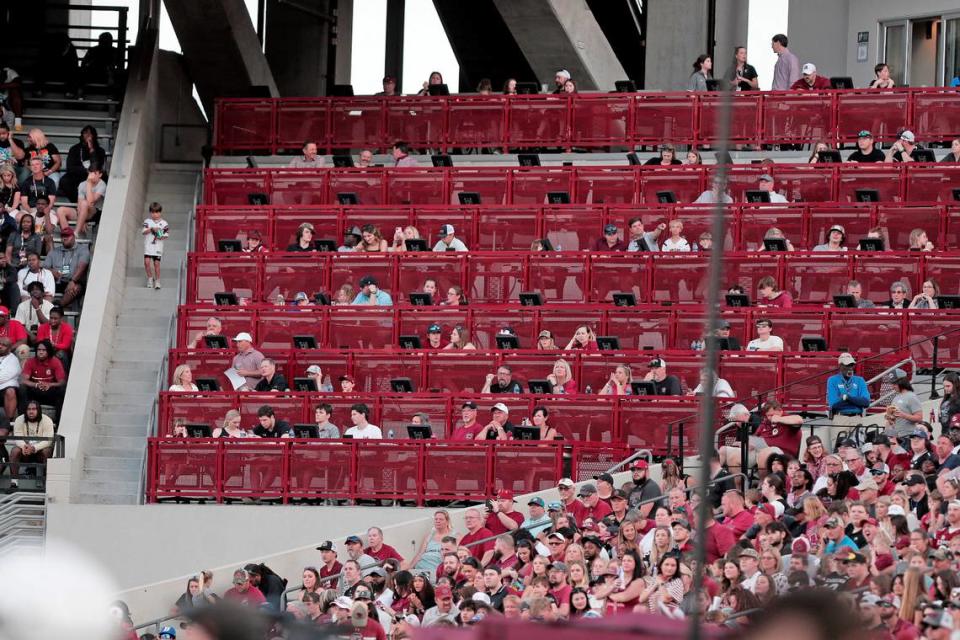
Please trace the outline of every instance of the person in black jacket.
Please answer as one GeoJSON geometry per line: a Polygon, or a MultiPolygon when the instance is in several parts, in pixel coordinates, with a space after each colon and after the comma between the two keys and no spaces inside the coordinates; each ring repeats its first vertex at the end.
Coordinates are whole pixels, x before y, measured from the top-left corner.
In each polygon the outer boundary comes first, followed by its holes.
{"type": "Polygon", "coordinates": [[[282,578],[265,565],[266,564],[248,564],[243,569],[248,572],[251,584],[260,589],[267,601],[275,610],[280,611],[280,607],[281,599],[287,584],[287,580],[282,578]]]}
{"type": "Polygon", "coordinates": [[[74,203],[77,199],[79,185],[86,181],[88,176],[88,171],[91,166],[105,167],[106,154],[98,140],[98,133],[92,125],[85,125],[81,131],[78,143],[74,144],[69,150],[66,163],[66,172],[59,182],[58,195],[74,203]]]}
{"type": "Polygon", "coordinates": [[[665,360],[661,358],[656,358],[648,364],[650,370],[643,379],[645,381],[654,383],[654,395],[672,395],[676,396],[683,395],[681,383],[679,379],[673,375],[667,375],[666,370],[667,365],[665,360]]]}

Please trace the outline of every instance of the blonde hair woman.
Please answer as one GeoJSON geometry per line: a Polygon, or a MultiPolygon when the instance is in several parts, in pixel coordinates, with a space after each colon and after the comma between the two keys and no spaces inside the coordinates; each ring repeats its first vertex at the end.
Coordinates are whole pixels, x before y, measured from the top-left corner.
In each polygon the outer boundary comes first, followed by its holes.
{"type": "Polygon", "coordinates": [[[170,386],[169,391],[176,392],[194,392],[199,391],[198,387],[193,381],[192,371],[190,366],[186,364],[181,364],[175,369],[173,377],[173,384],[170,386]]]}
{"type": "Polygon", "coordinates": [[[476,346],[470,341],[469,331],[462,325],[458,325],[452,329],[450,336],[450,343],[443,348],[445,350],[476,350],[476,346]]]}
{"type": "Polygon", "coordinates": [[[244,438],[250,436],[245,430],[241,428],[241,420],[242,416],[238,410],[229,410],[226,414],[224,418],[222,427],[215,429],[212,435],[216,438],[225,437],[244,438]]]}
{"type": "Polygon", "coordinates": [[[433,520],[434,524],[432,529],[425,537],[414,557],[402,564],[401,568],[412,572],[416,575],[425,572],[433,575],[442,562],[442,548],[441,544],[443,537],[454,536],[450,515],[447,510],[441,509],[434,512],[433,520]]]}
{"type": "Polygon", "coordinates": [[[13,165],[9,163],[4,163],[0,168],[0,205],[10,214],[16,216],[19,214],[19,209],[21,198],[20,188],[17,180],[16,171],[13,165]]]}
{"type": "Polygon", "coordinates": [[[392,245],[389,251],[398,252],[405,252],[406,250],[405,240],[416,240],[420,239],[420,235],[418,229],[411,225],[409,225],[403,228],[396,227],[392,245]]]}
{"type": "Polygon", "coordinates": [[[56,146],[51,143],[43,131],[39,128],[35,128],[30,130],[28,137],[31,144],[27,147],[26,151],[28,157],[39,157],[43,164],[43,173],[59,185],[60,171],[62,165],[61,156],[56,146]]]}
{"type": "Polygon", "coordinates": [[[630,395],[632,392],[631,386],[632,374],[631,368],[627,365],[621,364],[616,367],[609,380],[600,391],[600,395],[630,395]]]}
{"type": "Polygon", "coordinates": [[[553,372],[546,377],[553,387],[553,394],[576,394],[578,390],[576,382],[573,378],[571,367],[564,359],[559,359],[554,362],[553,372]]]}

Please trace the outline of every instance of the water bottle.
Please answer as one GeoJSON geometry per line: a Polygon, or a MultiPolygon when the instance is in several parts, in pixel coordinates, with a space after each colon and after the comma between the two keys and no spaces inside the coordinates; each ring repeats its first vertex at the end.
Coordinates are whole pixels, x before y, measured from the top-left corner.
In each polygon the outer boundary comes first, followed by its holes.
{"type": "Polygon", "coordinates": [[[393,439],[395,433],[393,429],[389,429],[391,430],[388,430],[388,439],[393,439]]]}
{"type": "Polygon", "coordinates": [[[593,393],[592,388],[590,385],[587,385],[585,389],[585,393],[587,394],[591,394],[593,393]]]}

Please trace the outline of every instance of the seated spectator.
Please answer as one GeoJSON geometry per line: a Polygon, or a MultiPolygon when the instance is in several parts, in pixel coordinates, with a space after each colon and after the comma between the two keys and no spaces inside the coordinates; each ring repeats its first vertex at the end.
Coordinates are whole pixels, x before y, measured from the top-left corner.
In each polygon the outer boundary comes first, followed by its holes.
{"type": "MultiPolygon", "coordinates": [[[[714,380],[714,390],[710,397],[723,398],[735,398],[735,395],[728,381],[718,376],[714,380]]],[[[701,370],[699,385],[687,394],[689,395],[704,395],[705,391],[704,392],[707,375],[707,370],[701,370]]]]}
{"type": "Polygon", "coordinates": [[[389,306],[393,304],[391,296],[384,291],[378,289],[376,278],[370,275],[367,275],[362,277],[359,283],[361,288],[360,292],[355,297],[352,304],[357,305],[363,304],[370,305],[389,306]]]}
{"type": "Polygon", "coordinates": [[[938,309],[938,303],[937,298],[940,294],[940,286],[932,279],[927,279],[922,284],[922,291],[914,297],[909,306],[910,309],[938,309]]]}
{"type": "Polygon", "coordinates": [[[420,239],[420,235],[418,229],[411,225],[409,225],[403,228],[399,227],[396,228],[392,244],[390,248],[391,251],[400,252],[405,252],[406,250],[405,240],[416,240],[420,239]]]}
{"type": "Polygon", "coordinates": [[[239,411],[235,410],[229,410],[226,414],[222,423],[222,426],[215,429],[211,435],[215,438],[224,438],[228,437],[235,438],[246,438],[253,437],[253,434],[241,428],[241,415],[239,411]]]}
{"type": "Polygon", "coordinates": [[[206,348],[205,337],[209,336],[214,337],[223,337],[222,323],[220,319],[216,317],[210,317],[206,322],[205,330],[197,333],[188,347],[194,349],[201,349],[206,348]]]}
{"type": "Polygon", "coordinates": [[[75,219],[77,223],[77,230],[85,230],[88,220],[99,220],[102,209],[107,186],[103,179],[103,170],[102,165],[91,163],[85,180],[79,184],[77,192],[77,205],[76,210],[68,207],[60,207],[57,211],[57,218],[62,232],[69,228],[69,222],[75,219]]]}
{"type": "Polygon", "coordinates": [[[253,347],[252,338],[249,333],[241,332],[234,339],[237,352],[232,361],[232,368],[241,376],[245,378],[245,383],[235,389],[239,391],[252,391],[261,380],[260,365],[265,356],[253,347]]]}
{"type": "Polygon", "coordinates": [[[384,76],[382,80],[382,91],[375,94],[377,96],[398,96],[396,80],[393,76],[384,76]]]}
{"type": "Polygon", "coordinates": [[[712,79],[712,58],[708,55],[702,53],[695,61],[692,66],[693,70],[688,80],[687,87],[687,91],[698,92],[703,92],[707,91],[707,79],[712,79]]]}
{"type": "Polygon", "coordinates": [[[876,145],[875,140],[872,134],[869,130],[861,130],[858,134],[857,144],[859,148],[848,156],[847,162],[870,163],[885,162],[886,156],[876,145]]]}
{"type": "Polygon", "coordinates": [[[508,440],[513,439],[515,431],[515,425],[509,421],[509,409],[504,403],[496,403],[491,409],[492,419],[486,426],[487,432],[485,437],[489,440],[508,440]]]}
{"type": "Polygon", "coordinates": [[[508,365],[501,364],[497,369],[496,373],[487,374],[481,393],[486,394],[523,394],[522,384],[512,379],[512,368],[508,365]]]}
{"type": "Polygon", "coordinates": [[[21,199],[20,206],[23,211],[30,213],[36,211],[37,199],[41,197],[46,197],[52,206],[55,202],[57,188],[55,182],[44,173],[43,162],[40,158],[33,158],[28,161],[29,174],[20,184],[21,199]]]}
{"type": "Polygon", "coordinates": [[[459,306],[468,304],[467,298],[462,289],[459,285],[453,285],[448,290],[446,300],[440,304],[447,306],[459,306]]]}
{"type": "Polygon", "coordinates": [[[623,241],[619,238],[617,227],[613,224],[606,224],[603,229],[603,234],[601,238],[596,239],[592,247],[591,251],[622,251],[626,250],[626,246],[623,241]]]}
{"type": "Polygon", "coordinates": [[[433,247],[433,252],[441,252],[450,251],[465,252],[469,250],[464,243],[459,239],[455,237],[455,229],[453,225],[449,224],[443,224],[438,232],[439,241],[433,247]]]}
{"type": "Polygon", "coordinates": [[[935,248],[932,242],[930,242],[926,233],[923,229],[915,228],[910,233],[909,239],[910,243],[909,251],[933,252],[935,248]]]}
{"type": "Polygon", "coordinates": [[[889,66],[885,63],[879,63],[874,67],[875,79],[870,82],[867,88],[876,89],[891,89],[895,87],[895,83],[891,76],[889,66]]]}
{"type": "Polygon", "coordinates": [[[24,364],[20,382],[22,389],[27,400],[36,400],[42,404],[55,406],[59,415],[63,400],[63,392],[66,382],[66,373],[61,362],[53,356],[53,347],[49,341],[42,341],[37,344],[35,357],[28,359],[24,364]]]}
{"type": "Polygon", "coordinates": [[[875,304],[871,301],[862,297],[862,284],[855,280],[852,280],[847,283],[845,293],[853,297],[857,308],[874,308],[875,304]]]}
{"type": "Polygon", "coordinates": [[[654,382],[654,395],[665,395],[678,396],[683,394],[681,382],[677,376],[667,374],[667,364],[664,359],[658,357],[649,362],[649,372],[644,376],[643,381],[654,382]]]}
{"type": "Polygon", "coordinates": [[[353,286],[349,283],[345,283],[339,287],[331,303],[333,305],[352,305],[356,297],[353,286]]]}
{"type": "Polygon", "coordinates": [[[469,330],[465,327],[461,325],[457,325],[452,329],[449,344],[443,347],[443,350],[476,350],[476,346],[470,341],[469,330]]]}
{"type": "Polygon", "coordinates": [[[302,144],[302,154],[293,158],[288,164],[288,167],[302,169],[319,169],[325,166],[325,160],[323,156],[318,155],[318,146],[315,141],[307,140],[302,144]]]}
{"type": "Polygon", "coordinates": [[[99,143],[97,130],[92,126],[87,124],[81,131],[79,141],[69,149],[66,165],[66,170],[58,186],[58,194],[69,201],[76,200],[79,185],[86,181],[91,166],[96,166],[102,168],[106,166],[106,152],[99,143]]]}
{"type": "Polygon", "coordinates": [[[728,342],[729,350],[740,350],[742,347],[737,337],[731,335],[731,326],[729,321],[721,318],[718,322],[716,333],[716,337],[726,339],[728,342]]]}
{"type": "Polygon", "coordinates": [[[351,393],[354,391],[355,383],[355,379],[350,374],[344,374],[338,377],[338,381],[341,386],[341,393],[351,393]]]}
{"type": "Polygon", "coordinates": [[[51,271],[42,267],[39,254],[35,252],[30,252],[27,257],[27,265],[18,272],[18,284],[21,290],[21,301],[27,300],[29,296],[28,289],[29,284],[33,282],[40,282],[44,288],[44,298],[48,300],[52,300],[54,296],[55,284],[54,277],[51,271]]]}
{"type": "Polygon", "coordinates": [[[705,204],[721,202],[726,203],[732,203],[733,201],[728,189],[721,194],[720,191],[721,185],[719,181],[715,179],[712,183],[711,188],[701,193],[694,202],[698,204],[705,204]]]}
{"type": "Polygon", "coordinates": [[[368,149],[364,149],[359,153],[357,163],[357,167],[364,168],[369,168],[374,166],[374,155],[372,151],[368,149]]]}
{"type": "Polygon", "coordinates": [[[73,229],[68,227],[61,231],[61,244],[49,251],[43,265],[52,272],[56,285],[56,292],[63,294],[59,306],[68,307],[81,296],[83,292],[91,258],[88,245],[78,243],[73,229]]]}
{"type": "MultiPolygon", "coordinates": [[[[59,183],[62,161],[60,153],[56,146],[49,141],[45,133],[40,128],[32,128],[28,134],[29,143],[25,149],[25,154],[28,161],[38,157],[42,163],[42,174],[52,180],[55,184],[59,183]]],[[[54,191],[51,195],[57,193],[54,191]]]]}
{"type": "Polygon", "coordinates": [[[475,402],[471,401],[465,401],[461,407],[461,416],[462,422],[461,426],[455,428],[451,436],[451,440],[455,441],[476,440],[485,440],[490,427],[481,425],[477,420],[477,406],[475,402]]]}
{"type": "Polygon", "coordinates": [[[370,412],[366,404],[358,403],[351,406],[351,420],[354,425],[345,431],[344,435],[356,439],[382,439],[383,437],[381,430],[378,426],[368,423],[368,419],[370,412]]]}
{"type": "Polygon", "coordinates": [[[340,431],[338,427],[331,422],[333,410],[332,406],[327,403],[322,403],[315,406],[315,421],[318,427],[317,434],[317,438],[336,439],[340,438],[340,431]]]}
{"type": "Polygon", "coordinates": [[[829,78],[819,75],[816,66],[811,63],[805,63],[801,69],[802,77],[791,85],[790,90],[829,90],[832,88],[829,78]]]}
{"type": "Polygon", "coordinates": [[[199,391],[198,387],[193,381],[192,368],[186,364],[180,364],[174,371],[173,382],[168,391],[175,392],[195,392],[199,391]]]}
{"type": "Polygon", "coordinates": [[[246,235],[246,243],[242,249],[243,253],[261,253],[266,251],[267,249],[262,242],[262,236],[260,232],[256,230],[249,230],[246,235]]]}
{"type": "MultiPolygon", "coordinates": [[[[795,248],[782,230],[776,227],[772,227],[767,230],[764,236],[764,240],[771,239],[781,239],[785,241],[787,251],[795,251],[795,248]]],[[[766,251],[766,246],[761,243],[757,250],[761,252],[766,251]]]]}
{"type": "Polygon", "coordinates": [[[417,95],[426,96],[430,95],[429,92],[429,86],[444,84],[444,81],[441,73],[437,71],[433,71],[430,75],[427,81],[423,82],[421,90],[419,91],[417,95]]]}
{"type": "Polygon", "coordinates": [[[517,80],[514,78],[509,78],[504,82],[502,93],[505,95],[517,95],[517,80]]]}
{"type": "Polygon", "coordinates": [[[323,392],[333,392],[334,390],[329,375],[325,376],[323,374],[320,366],[315,364],[309,366],[306,370],[306,376],[315,382],[317,390],[323,392]]]}
{"type": "Polygon", "coordinates": [[[63,321],[63,307],[55,306],[50,309],[47,322],[40,325],[36,333],[36,341],[50,340],[55,350],[55,356],[63,362],[65,368],[69,373],[74,332],[73,327],[63,321]]]}
{"type": "Polygon", "coordinates": [[[537,350],[559,350],[555,342],[555,339],[551,331],[547,330],[541,330],[538,335],[537,342],[537,350]]]}
{"type": "Polygon", "coordinates": [[[690,252],[691,248],[685,237],[682,236],[683,226],[682,221],[674,219],[670,221],[668,225],[670,235],[662,244],[660,250],[664,252],[690,252]]]}
{"type": "Polygon", "coordinates": [[[547,379],[553,387],[551,391],[555,394],[565,394],[569,395],[578,393],[578,387],[576,381],[573,379],[572,370],[569,364],[561,358],[555,361],[552,373],[547,376],[547,379]]]}
{"type": "Polygon", "coordinates": [[[19,321],[10,319],[9,311],[6,307],[0,306],[0,337],[5,337],[11,339],[11,349],[17,355],[21,362],[25,361],[29,355],[28,334],[25,328],[19,321]]]}
{"type": "Polygon", "coordinates": [[[821,141],[813,145],[812,145],[810,157],[808,159],[808,163],[820,163],[820,152],[825,151],[830,151],[831,147],[828,143],[821,141]]]}
{"type": "Polygon", "coordinates": [[[876,226],[869,229],[865,237],[868,239],[881,239],[883,246],[883,250],[887,251],[891,250],[889,236],[886,228],[878,226],[876,226]]]}
{"type": "Polygon", "coordinates": [[[630,366],[621,364],[617,366],[611,374],[609,380],[601,389],[599,395],[612,395],[616,396],[627,395],[632,395],[632,389],[631,385],[632,377],[632,372],[630,366]]]}
{"type": "Polygon", "coordinates": [[[572,79],[568,79],[563,86],[563,92],[568,94],[573,93],[577,93],[577,87],[576,82],[572,79]]]}
{"type": "Polygon", "coordinates": [[[846,239],[844,227],[838,224],[834,224],[828,231],[826,243],[814,246],[813,251],[847,251],[847,247],[842,245],[846,239]]]}
{"type": "Polygon", "coordinates": [[[18,391],[20,383],[21,367],[21,361],[13,351],[13,342],[9,337],[3,336],[0,340],[0,390],[3,394],[3,403],[5,412],[6,422],[0,423],[0,436],[9,435],[9,423],[16,417],[18,405],[18,391]]]}
{"type": "MultiPolygon", "coordinates": [[[[549,411],[545,406],[539,405],[533,408],[531,418],[532,426],[539,430],[539,434],[536,440],[545,441],[552,441],[558,439],[558,433],[556,429],[548,424],[549,411]]],[[[529,424],[524,426],[530,426],[529,424]]]]}
{"type": "Polygon", "coordinates": [[[664,144],[660,146],[659,152],[659,156],[648,159],[644,164],[649,165],[669,166],[678,165],[682,165],[682,163],[676,156],[675,146],[668,144],[664,144]]]}
{"type": "Polygon", "coordinates": [[[259,424],[253,429],[253,434],[258,437],[265,438],[288,438],[293,435],[292,430],[288,422],[277,418],[273,408],[268,405],[264,405],[258,408],[257,416],[259,424]]]}
{"type": "Polygon", "coordinates": [[[19,223],[19,232],[11,234],[7,241],[5,251],[9,263],[19,270],[27,266],[27,258],[30,253],[42,254],[44,246],[44,238],[36,232],[34,215],[26,213],[21,216],[19,223]]]}
{"type": "Polygon", "coordinates": [[[110,32],[102,32],[98,37],[97,45],[87,50],[80,65],[78,97],[83,99],[84,86],[94,83],[105,84],[111,87],[116,83],[117,68],[123,68],[120,62],[118,49],[114,47],[113,36],[110,32]]]}
{"type": "Polygon", "coordinates": [[[890,288],[890,292],[891,298],[881,306],[894,309],[904,309],[909,308],[910,303],[906,300],[909,296],[909,290],[908,285],[901,281],[897,281],[892,284],[890,288]]]}
{"type": "Polygon", "coordinates": [[[50,311],[53,307],[53,303],[45,299],[43,284],[35,281],[28,285],[28,299],[17,306],[15,320],[28,330],[28,333],[32,334],[31,342],[35,342],[38,329],[41,324],[47,323],[50,311]]]}
{"type": "Polygon", "coordinates": [[[427,330],[427,349],[443,349],[442,340],[442,327],[438,324],[431,324],[427,330]]]}
{"type": "Polygon", "coordinates": [[[392,155],[394,159],[396,167],[416,167],[418,163],[415,157],[410,155],[411,149],[408,143],[401,141],[397,141],[394,145],[392,151],[392,155]]]}
{"type": "Polygon", "coordinates": [[[916,149],[921,148],[917,145],[914,133],[909,130],[904,130],[900,135],[898,139],[888,150],[885,157],[885,162],[890,163],[914,162],[913,154],[916,149]]]}
{"type": "Polygon", "coordinates": [[[661,232],[667,228],[666,223],[660,223],[653,232],[644,232],[644,225],[640,217],[633,217],[628,222],[628,227],[630,235],[626,250],[631,252],[640,251],[657,251],[659,246],[657,240],[661,232]]]}
{"type": "Polygon", "coordinates": [[[707,252],[711,251],[713,242],[711,232],[705,231],[700,234],[697,242],[692,247],[693,251],[707,252]]]}
{"type": "Polygon", "coordinates": [[[48,416],[43,415],[40,402],[32,400],[27,403],[25,412],[14,421],[13,430],[14,443],[10,455],[10,474],[11,478],[7,493],[15,493],[19,487],[19,463],[34,463],[45,464],[54,452],[52,439],[55,435],[54,424],[48,416]],[[19,440],[15,438],[48,438],[52,441],[19,440]]]}
{"type": "Polygon", "coordinates": [[[951,141],[951,147],[949,152],[942,158],[941,162],[946,163],[956,163],[960,162],[960,138],[956,138],[951,141]]]}
{"type": "Polygon", "coordinates": [[[342,253],[349,252],[355,252],[359,251],[358,246],[362,240],[362,234],[360,229],[358,226],[354,226],[345,233],[343,243],[336,251],[342,253]]]}
{"type": "Polygon", "coordinates": [[[784,345],[782,339],[776,336],[772,335],[773,323],[769,318],[758,318],[755,323],[757,338],[749,342],[747,347],[747,351],[784,351],[784,345]]]}
{"type": "Polygon", "coordinates": [[[231,602],[242,607],[259,608],[265,605],[267,602],[265,597],[258,587],[253,585],[250,574],[245,569],[239,569],[234,572],[232,581],[233,587],[224,593],[224,600],[231,602]]]}
{"type": "MultiPolygon", "coordinates": [[[[20,187],[16,177],[16,172],[13,164],[5,162],[0,167],[0,206],[5,214],[3,227],[7,227],[7,218],[13,218],[14,223],[21,212],[20,205],[21,196],[20,187]]],[[[10,231],[4,231],[5,236],[10,231]]]]}
{"type": "Polygon", "coordinates": [[[562,69],[556,72],[554,81],[555,83],[555,90],[551,93],[559,94],[564,92],[564,86],[567,80],[570,80],[572,76],[566,69],[562,69]]]}
{"type": "Polygon", "coordinates": [[[587,325],[581,325],[577,327],[573,336],[566,346],[564,350],[581,350],[589,352],[599,351],[594,331],[587,325]]]}
{"type": "Polygon", "coordinates": [[[758,282],[758,295],[757,306],[765,307],[784,308],[791,308],[793,303],[791,294],[783,290],[780,290],[774,278],[770,276],[766,276],[758,282]]]}
{"type": "Polygon", "coordinates": [[[694,149],[687,150],[685,165],[702,165],[703,163],[702,157],[700,153],[694,149]]]}
{"type": "Polygon", "coordinates": [[[316,251],[316,247],[314,243],[314,226],[308,222],[303,222],[297,229],[295,242],[287,246],[286,251],[291,252],[311,252],[316,251]]]}
{"type": "Polygon", "coordinates": [[[785,415],[782,405],[774,399],[765,403],[761,408],[763,419],[751,439],[758,452],[757,463],[760,469],[766,468],[768,458],[774,454],[789,454],[793,459],[799,455],[800,443],[802,436],[803,417],[796,415],[785,415]]]}
{"type": "Polygon", "coordinates": [[[769,174],[763,174],[759,177],[758,190],[769,193],[770,203],[786,203],[788,202],[787,198],[775,190],[775,182],[773,177],[769,174]]]}
{"type": "Polygon", "coordinates": [[[260,362],[259,369],[261,378],[254,388],[254,391],[261,392],[280,392],[289,391],[289,386],[283,374],[276,372],[276,362],[269,358],[265,358],[260,362]]]}
{"type": "Polygon", "coordinates": [[[383,238],[379,228],[371,224],[366,224],[361,227],[361,241],[356,250],[362,252],[383,252],[387,251],[388,245],[387,241],[383,238]]]}

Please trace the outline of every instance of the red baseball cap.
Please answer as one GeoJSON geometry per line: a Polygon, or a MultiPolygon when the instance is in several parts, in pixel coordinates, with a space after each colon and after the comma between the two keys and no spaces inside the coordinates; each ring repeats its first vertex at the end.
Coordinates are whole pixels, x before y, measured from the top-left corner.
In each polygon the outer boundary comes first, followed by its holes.
{"type": "Polygon", "coordinates": [[[498,492],[497,497],[499,499],[510,500],[510,501],[514,500],[514,492],[509,489],[502,489],[498,492]]]}
{"type": "Polygon", "coordinates": [[[861,524],[861,526],[867,524],[869,524],[875,526],[879,526],[878,522],[875,518],[871,517],[866,518],[861,524]]]}
{"type": "Polygon", "coordinates": [[[649,465],[647,461],[643,459],[639,459],[632,465],[632,469],[648,469],[649,465]]]}
{"type": "Polygon", "coordinates": [[[0,315],[2,315],[9,316],[10,314],[9,309],[5,306],[0,306],[0,315]]]}
{"type": "Polygon", "coordinates": [[[773,519],[777,519],[776,511],[772,505],[768,503],[758,505],[755,513],[763,513],[767,515],[773,519]]]}
{"type": "Polygon", "coordinates": [[[440,584],[435,589],[435,597],[439,599],[440,598],[449,598],[453,596],[452,590],[450,586],[446,584],[440,584]]]}

